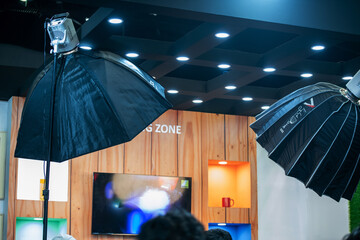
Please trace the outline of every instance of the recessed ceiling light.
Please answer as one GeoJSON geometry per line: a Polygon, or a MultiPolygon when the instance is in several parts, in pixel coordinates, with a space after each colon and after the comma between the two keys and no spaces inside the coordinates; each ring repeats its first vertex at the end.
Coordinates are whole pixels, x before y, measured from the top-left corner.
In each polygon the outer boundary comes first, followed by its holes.
{"type": "Polygon", "coordinates": [[[354,77],[350,76],[345,76],[341,79],[346,80],[350,80],[354,77]]]}
{"type": "Polygon", "coordinates": [[[178,61],[188,61],[189,59],[189,57],[184,56],[180,56],[176,58],[178,61]]]}
{"type": "Polygon", "coordinates": [[[204,101],[200,99],[195,99],[191,102],[196,103],[202,103],[204,101]]]}
{"type": "Polygon", "coordinates": [[[311,47],[312,50],[317,51],[321,51],[325,49],[325,46],[321,45],[315,45],[311,47]]]}
{"type": "Polygon", "coordinates": [[[92,47],[91,47],[87,45],[81,45],[78,47],[84,50],[92,50],[92,47]]]}
{"type": "Polygon", "coordinates": [[[226,165],[227,163],[227,161],[219,161],[218,164],[222,165],[226,165]]]}
{"type": "Polygon", "coordinates": [[[220,64],[219,63],[218,68],[224,69],[227,69],[231,67],[229,64],[220,64]]]}
{"type": "Polygon", "coordinates": [[[264,105],[266,106],[262,106],[261,109],[266,110],[270,108],[270,106],[264,105]]]}
{"type": "Polygon", "coordinates": [[[245,101],[252,101],[254,99],[250,97],[243,97],[242,100],[245,101]]]}
{"type": "Polygon", "coordinates": [[[167,92],[171,94],[176,94],[180,91],[173,89],[169,89],[167,92]]]}
{"type": "Polygon", "coordinates": [[[266,72],[272,72],[276,71],[276,69],[272,67],[266,67],[268,68],[264,68],[263,71],[266,72]]]}
{"type": "Polygon", "coordinates": [[[216,33],[215,36],[218,38],[227,38],[231,35],[225,32],[218,32],[220,33],[216,33]]]}
{"type": "Polygon", "coordinates": [[[85,21],[88,21],[90,19],[87,17],[86,16],[85,21]]]}
{"type": "Polygon", "coordinates": [[[236,86],[232,85],[227,85],[229,86],[225,86],[225,89],[229,90],[233,90],[237,88],[236,86]]]}
{"type": "Polygon", "coordinates": [[[135,58],[139,56],[139,54],[134,52],[130,52],[125,55],[128,57],[135,58]]]}
{"type": "Polygon", "coordinates": [[[313,76],[313,74],[309,73],[304,73],[300,75],[302,76],[300,77],[309,78],[313,76]]]}
{"type": "Polygon", "coordinates": [[[112,18],[108,20],[109,23],[114,24],[119,24],[123,22],[123,20],[119,18],[112,18]]]}

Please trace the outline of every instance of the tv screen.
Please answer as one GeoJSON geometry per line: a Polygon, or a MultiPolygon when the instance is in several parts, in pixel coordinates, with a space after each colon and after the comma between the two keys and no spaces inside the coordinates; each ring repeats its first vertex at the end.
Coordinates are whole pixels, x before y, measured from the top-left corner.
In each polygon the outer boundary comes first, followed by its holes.
{"type": "Polygon", "coordinates": [[[92,234],[107,234],[112,235],[117,234],[122,235],[129,234],[134,235],[139,233],[141,225],[147,221],[159,215],[163,215],[173,208],[183,208],[191,213],[191,178],[187,177],[171,177],[113,173],[94,173],[93,178],[93,199],[92,222],[92,234]]]}

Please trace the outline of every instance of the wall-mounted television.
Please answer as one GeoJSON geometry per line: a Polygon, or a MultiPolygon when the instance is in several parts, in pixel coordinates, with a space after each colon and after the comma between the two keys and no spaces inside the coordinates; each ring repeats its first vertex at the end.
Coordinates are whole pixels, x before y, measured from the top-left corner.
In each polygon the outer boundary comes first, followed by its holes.
{"type": "Polygon", "coordinates": [[[117,235],[135,235],[139,233],[141,225],[147,221],[159,215],[163,215],[173,208],[182,208],[191,213],[191,187],[192,183],[190,177],[173,177],[112,173],[103,173],[95,172],[93,175],[93,190],[92,213],[92,234],[117,235]]]}

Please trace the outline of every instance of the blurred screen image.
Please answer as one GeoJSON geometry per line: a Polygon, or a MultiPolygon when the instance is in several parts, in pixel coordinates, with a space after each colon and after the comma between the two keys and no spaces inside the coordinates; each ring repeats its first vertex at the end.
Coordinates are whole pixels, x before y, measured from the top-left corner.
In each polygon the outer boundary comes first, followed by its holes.
{"type": "Polygon", "coordinates": [[[135,235],[139,233],[141,225],[147,221],[159,215],[163,215],[173,208],[183,208],[191,213],[191,178],[187,177],[171,177],[113,173],[94,173],[93,180],[93,201],[92,224],[92,234],[128,234],[135,235]]]}

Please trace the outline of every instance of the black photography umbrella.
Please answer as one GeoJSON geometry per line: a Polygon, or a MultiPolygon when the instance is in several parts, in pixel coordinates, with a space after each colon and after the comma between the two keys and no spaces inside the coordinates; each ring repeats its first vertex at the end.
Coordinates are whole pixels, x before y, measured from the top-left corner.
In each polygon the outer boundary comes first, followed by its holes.
{"type": "Polygon", "coordinates": [[[54,50],[54,61],[44,67],[36,77],[31,90],[27,96],[22,115],[15,153],[15,157],[43,160],[47,160],[46,173],[46,186],[44,192],[44,226],[43,239],[45,240],[47,235],[47,213],[50,161],[60,162],[92,152],[129,141],[133,138],[163,113],[171,107],[164,94],[164,89],[153,78],[130,62],[114,54],[107,52],[99,52],[85,53],[77,50],[77,37],[72,23],[67,14],[55,15],[48,24],[48,29],[54,50]]]}
{"type": "Polygon", "coordinates": [[[360,81],[360,75],[358,72],[347,85],[347,90],[332,84],[322,82],[302,88],[288,95],[272,105],[269,109],[256,116],[256,121],[250,126],[257,135],[257,141],[269,154],[269,158],[273,160],[285,170],[285,174],[296,178],[321,196],[326,195],[338,201],[342,198],[351,199],[357,187],[360,177],[360,165],[359,161],[360,147],[360,116],[359,107],[360,89],[358,85],[360,81]]]}

